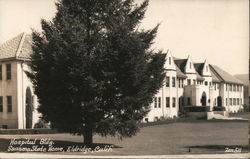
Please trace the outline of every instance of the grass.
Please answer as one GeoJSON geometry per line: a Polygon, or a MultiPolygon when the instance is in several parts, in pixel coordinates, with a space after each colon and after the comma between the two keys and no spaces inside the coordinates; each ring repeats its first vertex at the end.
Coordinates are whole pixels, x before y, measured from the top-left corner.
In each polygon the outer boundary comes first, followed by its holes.
{"type": "Polygon", "coordinates": [[[250,116],[248,115],[250,115],[249,112],[240,112],[238,113],[230,113],[229,116],[232,117],[241,117],[242,118],[249,119],[250,116]]]}
{"type": "MultiPolygon", "coordinates": [[[[94,137],[95,146],[105,147],[105,145],[114,145],[112,152],[105,152],[87,153],[87,155],[159,155],[182,154],[206,154],[225,153],[225,148],[242,148],[243,152],[248,152],[248,121],[219,121],[214,121],[185,122],[178,122],[159,125],[142,127],[140,133],[132,138],[126,138],[122,140],[119,140],[115,138],[108,137],[104,138],[96,135],[94,137]]],[[[81,142],[84,139],[80,136],[73,136],[69,134],[36,134],[32,135],[0,135],[0,152],[6,152],[11,139],[16,138],[28,138],[39,139],[48,138],[55,142],[54,146],[67,148],[69,146],[82,146],[81,142]]],[[[53,152],[57,154],[86,154],[82,152],[53,152]]]]}

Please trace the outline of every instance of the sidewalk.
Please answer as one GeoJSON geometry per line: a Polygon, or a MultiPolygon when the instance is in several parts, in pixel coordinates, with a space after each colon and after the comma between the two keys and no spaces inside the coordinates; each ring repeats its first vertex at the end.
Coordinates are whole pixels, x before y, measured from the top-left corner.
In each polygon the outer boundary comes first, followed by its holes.
{"type": "Polygon", "coordinates": [[[228,154],[210,154],[204,155],[206,154],[190,155],[163,155],[139,156],[97,156],[71,155],[58,155],[48,154],[44,154],[38,153],[40,154],[30,153],[0,153],[0,157],[1,159],[8,158],[148,158],[146,159],[153,158],[228,158],[226,159],[233,158],[248,158],[250,157],[250,153],[246,153],[228,154]]]}

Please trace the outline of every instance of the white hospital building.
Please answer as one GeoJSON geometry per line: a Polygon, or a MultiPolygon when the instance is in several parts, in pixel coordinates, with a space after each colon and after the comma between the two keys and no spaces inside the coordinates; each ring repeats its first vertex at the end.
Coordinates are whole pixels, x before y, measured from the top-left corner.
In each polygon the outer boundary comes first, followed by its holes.
{"type": "Polygon", "coordinates": [[[167,53],[165,65],[166,73],[166,77],[164,83],[162,87],[154,97],[154,101],[151,105],[151,110],[148,115],[148,116],[143,119],[146,121],[153,121],[157,120],[161,118],[169,118],[178,117],[179,113],[184,111],[185,108],[192,107],[206,107],[212,112],[217,109],[213,107],[225,107],[225,112],[237,112],[243,108],[244,98],[243,94],[244,90],[243,83],[239,80],[217,66],[209,64],[206,59],[203,63],[194,63],[189,55],[186,59],[180,59],[173,57],[169,51],[167,53]]]}
{"type": "MultiPolygon", "coordinates": [[[[173,57],[170,52],[167,52],[166,61],[165,63],[166,75],[163,86],[154,97],[154,101],[151,105],[151,110],[144,121],[153,121],[162,118],[170,118],[177,117],[185,108],[192,107],[203,107],[207,106],[212,112],[215,107],[225,107],[227,112],[236,112],[243,108],[243,83],[228,73],[216,66],[209,64],[206,60],[202,63],[194,63],[189,55],[186,59],[178,59],[173,57]]],[[[38,119],[39,115],[37,111],[37,100],[32,87],[32,84],[24,72],[29,70],[30,55],[32,54],[31,44],[32,40],[31,36],[22,33],[0,45],[0,128],[19,128],[17,129],[33,128],[38,119]]]]}

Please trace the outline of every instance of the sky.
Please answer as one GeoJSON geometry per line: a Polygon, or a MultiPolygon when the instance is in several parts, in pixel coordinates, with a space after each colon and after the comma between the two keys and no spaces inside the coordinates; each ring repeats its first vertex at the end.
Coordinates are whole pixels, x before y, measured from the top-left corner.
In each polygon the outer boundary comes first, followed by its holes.
{"type": "MultiPolygon", "coordinates": [[[[139,28],[150,29],[160,23],[158,33],[152,48],[156,50],[162,50],[166,53],[168,49],[174,57],[183,58],[190,56],[194,62],[204,62],[207,58],[208,63],[216,65],[232,74],[248,74],[249,44],[249,15],[248,0],[150,0],[148,8],[145,17],[141,23],[139,28]]],[[[40,20],[42,18],[49,20],[55,15],[56,9],[54,4],[56,0],[0,0],[0,43],[1,43],[23,32],[30,33],[32,28],[41,31],[40,20]]],[[[144,0],[136,0],[135,2],[139,4],[144,0]]]]}

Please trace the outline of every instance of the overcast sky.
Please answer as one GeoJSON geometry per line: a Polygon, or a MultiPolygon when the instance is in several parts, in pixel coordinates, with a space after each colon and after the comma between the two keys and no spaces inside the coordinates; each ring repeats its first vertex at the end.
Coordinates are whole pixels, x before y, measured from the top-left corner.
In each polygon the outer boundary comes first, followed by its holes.
{"type": "MultiPolygon", "coordinates": [[[[213,64],[218,66],[232,74],[244,74],[248,73],[249,35],[249,17],[248,0],[150,0],[149,6],[145,18],[141,23],[141,27],[147,29],[154,27],[156,24],[161,23],[155,43],[152,47],[156,49],[161,49],[166,52],[169,48],[173,56],[180,58],[186,58],[189,54],[194,62],[203,62],[206,58],[210,64],[213,64]]],[[[0,0],[0,44],[22,32],[30,33],[30,27],[41,31],[40,22],[40,18],[50,19],[55,15],[55,9],[54,0],[0,0]]],[[[137,3],[141,3],[143,0],[136,0],[137,3]]]]}

